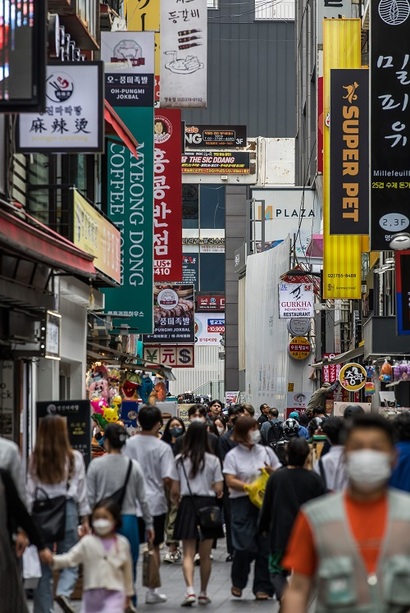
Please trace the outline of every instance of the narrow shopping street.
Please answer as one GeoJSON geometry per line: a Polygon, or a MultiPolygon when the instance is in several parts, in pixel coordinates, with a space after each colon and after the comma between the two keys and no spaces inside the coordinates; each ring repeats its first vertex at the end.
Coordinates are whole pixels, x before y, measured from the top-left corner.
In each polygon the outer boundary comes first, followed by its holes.
{"type": "MultiPolygon", "coordinates": [[[[243,598],[234,600],[230,593],[230,563],[225,562],[226,551],[222,541],[218,548],[213,552],[214,560],[211,579],[208,593],[212,601],[206,610],[211,611],[217,610],[226,613],[256,611],[263,613],[277,613],[278,607],[276,602],[271,601],[259,602],[255,601],[250,585],[245,591],[243,598]]],[[[180,606],[184,593],[184,587],[182,575],[182,562],[171,565],[165,564],[161,566],[161,576],[163,585],[161,591],[167,595],[168,600],[165,604],[145,605],[145,596],[146,588],[141,587],[142,567],[139,563],[137,586],[140,603],[138,607],[138,613],[162,613],[181,613],[184,609],[180,606]]],[[[199,587],[199,574],[197,568],[196,575],[195,588],[199,587]]],[[[81,608],[80,601],[75,601],[76,611],[80,612],[81,608]]],[[[60,613],[59,607],[55,604],[55,613],[60,613]]],[[[31,605],[28,610],[32,611],[31,605]]],[[[197,604],[194,608],[199,608],[197,604]]]]}

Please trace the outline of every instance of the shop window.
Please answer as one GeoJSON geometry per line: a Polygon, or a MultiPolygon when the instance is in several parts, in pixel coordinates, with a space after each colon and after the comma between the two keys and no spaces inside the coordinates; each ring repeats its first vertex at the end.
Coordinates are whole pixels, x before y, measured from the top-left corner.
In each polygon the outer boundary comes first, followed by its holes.
{"type": "Polygon", "coordinates": [[[199,192],[198,185],[192,185],[184,184],[182,187],[182,205],[183,223],[182,227],[186,229],[194,229],[198,228],[199,220],[199,192]]]}
{"type": "Polygon", "coordinates": [[[225,253],[200,253],[200,292],[225,292],[225,253]]]}
{"type": "Polygon", "coordinates": [[[225,187],[216,185],[200,185],[200,225],[201,229],[225,229],[225,187]]]}

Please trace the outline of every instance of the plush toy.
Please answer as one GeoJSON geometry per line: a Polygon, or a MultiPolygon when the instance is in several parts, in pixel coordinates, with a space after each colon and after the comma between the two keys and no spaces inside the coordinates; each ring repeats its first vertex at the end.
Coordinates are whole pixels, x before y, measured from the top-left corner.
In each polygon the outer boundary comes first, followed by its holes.
{"type": "Polygon", "coordinates": [[[117,409],[114,407],[104,407],[103,417],[107,423],[114,423],[118,422],[119,415],[117,409]]]}
{"type": "Polygon", "coordinates": [[[150,376],[146,375],[142,378],[142,382],[139,391],[142,402],[145,404],[148,402],[150,395],[153,389],[153,382],[150,376]]]}
{"type": "Polygon", "coordinates": [[[106,400],[103,398],[97,396],[91,399],[91,405],[93,413],[96,413],[102,415],[104,411],[104,408],[108,406],[106,400]]]}
{"type": "Polygon", "coordinates": [[[139,374],[129,371],[128,370],[125,381],[123,382],[122,389],[123,394],[126,400],[138,400],[138,390],[142,382],[141,377],[139,374]]]}
{"type": "Polygon", "coordinates": [[[109,394],[108,381],[105,379],[101,379],[96,381],[94,379],[88,388],[89,396],[90,400],[91,399],[99,397],[104,399],[106,401],[108,400],[109,394]]]}

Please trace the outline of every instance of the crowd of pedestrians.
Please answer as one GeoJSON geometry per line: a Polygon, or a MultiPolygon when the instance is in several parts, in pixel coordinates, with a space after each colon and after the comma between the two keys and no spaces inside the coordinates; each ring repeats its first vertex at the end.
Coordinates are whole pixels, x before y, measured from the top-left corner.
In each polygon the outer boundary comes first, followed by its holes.
{"type": "Polygon", "coordinates": [[[235,405],[225,409],[218,399],[208,405],[191,405],[186,423],[174,415],[164,424],[161,412],[156,406],[144,405],[138,413],[140,432],[130,439],[122,425],[108,424],[103,436],[104,455],[93,459],[86,470],[82,454],[71,448],[64,418],[49,415],[40,421],[35,447],[29,460],[26,483],[22,480],[18,447],[0,438],[0,609],[2,613],[27,613],[18,561],[29,543],[37,547],[41,563],[41,577],[33,593],[33,613],[52,613],[54,599],[65,613],[76,611],[70,601],[82,565],[82,613],[132,613],[137,607],[136,572],[141,545],[145,543],[144,568],[145,604],[166,606],[167,596],[160,587],[160,563],[180,564],[185,588],[181,588],[181,606],[211,605],[210,583],[213,547],[226,537],[227,563],[231,563],[229,593],[239,600],[250,580],[255,600],[277,599],[281,613],[306,613],[315,599],[318,613],[350,611],[406,613],[410,607],[410,413],[404,412],[391,422],[375,414],[365,415],[359,405],[349,405],[343,417],[327,417],[321,404],[302,415],[295,411],[281,421],[278,410],[262,404],[257,420],[252,405],[235,405]],[[57,540],[46,536],[45,525],[39,525],[36,511],[39,501],[56,502],[64,500],[63,531],[57,540]],[[195,565],[199,563],[199,591],[194,590],[195,565]],[[59,571],[58,581],[53,586],[54,571],[59,571]]]}

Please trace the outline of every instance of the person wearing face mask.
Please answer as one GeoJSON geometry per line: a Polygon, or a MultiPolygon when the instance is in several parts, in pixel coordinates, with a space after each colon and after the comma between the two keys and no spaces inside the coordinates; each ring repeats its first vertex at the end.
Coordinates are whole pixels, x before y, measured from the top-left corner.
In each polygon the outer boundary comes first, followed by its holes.
{"type": "Polygon", "coordinates": [[[92,515],[92,522],[93,534],[85,536],[65,554],[52,556],[52,565],[55,570],[83,565],[83,598],[82,613],[121,613],[135,611],[131,604],[131,597],[134,593],[131,552],[128,540],[115,532],[121,524],[121,514],[119,506],[110,499],[104,499],[95,506],[92,515]]]}
{"type": "MultiPolygon", "coordinates": [[[[139,462],[145,478],[147,502],[153,518],[155,536],[152,544],[158,567],[160,563],[160,547],[164,541],[166,516],[168,509],[168,505],[166,492],[171,490],[174,461],[174,457],[170,446],[157,438],[158,433],[162,426],[162,415],[160,409],[155,406],[145,405],[139,410],[138,419],[141,430],[140,435],[129,438],[124,450],[124,455],[139,462]]],[[[149,585],[146,597],[146,604],[156,604],[166,602],[165,594],[160,593],[155,585],[149,585]]],[[[145,522],[142,516],[142,510],[137,508],[140,537],[140,542],[145,541],[145,522]]]]}
{"type": "Polygon", "coordinates": [[[352,419],[347,425],[345,444],[346,468],[348,476],[346,491],[327,495],[303,506],[295,523],[287,552],[281,565],[293,572],[291,583],[285,594],[281,613],[307,613],[309,596],[314,583],[318,588],[316,611],[320,613],[349,611],[349,613],[406,613],[410,606],[410,495],[389,488],[388,483],[396,458],[392,423],[378,415],[364,414],[352,419]]]}
{"type": "Polygon", "coordinates": [[[231,514],[231,527],[234,552],[231,574],[232,585],[231,590],[232,595],[239,598],[247,584],[250,572],[251,562],[255,560],[253,591],[257,600],[265,600],[273,596],[273,587],[270,580],[268,564],[269,552],[269,545],[268,540],[260,535],[258,529],[258,522],[259,510],[250,500],[246,491],[246,485],[252,483],[260,474],[262,468],[266,468],[270,473],[282,466],[272,449],[259,444],[261,436],[256,420],[250,417],[240,417],[235,421],[233,438],[237,445],[225,457],[223,471],[230,494],[231,514]]]}
{"type": "MultiPolygon", "coordinates": [[[[188,418],[190,423],[196,423],[194,422],[209,424],[209,420],[207,412],[207,407],[201,404],[195,404],[188,409],[188,418]]],[[[208,443],[212,452],[216,455],[217,454],[218,436],[212,432],[208,431],[208,443]]],[[[184,444],[185,435],[178,437],[174,446],[174,456],[179,455],[182,451],[184,444]]]]}

